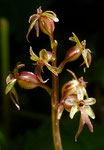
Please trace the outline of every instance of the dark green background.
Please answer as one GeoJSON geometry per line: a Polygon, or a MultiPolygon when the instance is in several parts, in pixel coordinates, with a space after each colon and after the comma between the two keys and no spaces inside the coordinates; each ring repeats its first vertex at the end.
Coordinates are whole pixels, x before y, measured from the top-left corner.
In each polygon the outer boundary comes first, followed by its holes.
{"type": "MultiPolygon", "coordinates": [[[[66,69],[68,68],[74,71],[78,77],[83,76],[85,80],[89,82],[87,89],[90,97],[94,97],[97,99],[97,103],[92,107],[96,115],[96,119],[92,122],[94,126],[94,132],[93,134],[89,132],[86,126],[80,136],[77,143],[74,142],[74,136],[78,127],[79,115],[78,113],[72,121],[68,117],[68,113],[64,112],[62,119],[60,124],[61,128],[62,141],[64,150],[75,149],[95,150],[104,148],[103,139],[104,141],[104,74],[104,58],[103,51],[104,40],[103,36],[104,32],[104,23],[103,19],[104,11],[103,13],[104,6],[103,1],[85,0],[60,1],[52,0],[0,0],[0,19],[5,18],[9,23],[9,32],[10,66],[10,71],[14,68],[16,63],[19,61],[26,64],[25,70],[33,71],[34,69],[32,63],[29,59],[29,50],[30,44],[26,40],[26,35],[29,25],[28,20],[30,15],[36,13],[36,9],[41,5],[43,10],[50,10],[54,11],[57,15],[60,21],[56,23],[54,36],[58,43],[58,64],[64,59],[65,52],[75,44],[67,39],[72,35],[72,32],[76,33],[80,40],[87,40],[87,48],[91,49],[92,53],[92,62],[91,67],[87,69],[86,73],[83,73],[83,68],[80,68],[79,66],[83,59],[81,58],[75,62],[66,65],[65,68],[60,76],[60,89],[63,84],[67,81],[71,79],[71,76],[67,73],[66,69]]],[[[2,97],[4,89],[2,89],[2,85],[0,85],[0,150],[10,150],[53,150],[52,136],[51,131],[51,105],[50,98],[46,92],[42,89],[38,88],[30,91],[26,91],[17,87],[21,109],[22,110],[18,111],[9,99],[9,103],[7,113],[8,118],[3,117],[3,104],[2,97]]],[[[38,38],[35,37],[35,30],[32,31],[29,37],[31,41],[31,45],[37,55],[42,48],[47,48],[45,49],[50,50],[50,45],[48,36],[40,32],[40,37],[38,38]]],[[[44,79],[50,78],[48,85],[51,86],[51,74],[49,74],[46,68],[44,70],[45,72],[43,76],[44,79]]],[[[2,62],[0,57],[0,68],[2,62]]],[[[0,76],[2,75],[2,71],[0,71],[0,76]]],[[[0,80],[2,80],[1,76],[0,80]]],[[[1,54],[1,48],[0,51],[1,54]]]]}

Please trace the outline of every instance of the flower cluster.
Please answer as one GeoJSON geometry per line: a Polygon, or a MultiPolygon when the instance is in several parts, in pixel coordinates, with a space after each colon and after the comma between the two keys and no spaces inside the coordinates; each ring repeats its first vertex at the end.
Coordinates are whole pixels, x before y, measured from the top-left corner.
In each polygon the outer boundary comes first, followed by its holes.
{"type": "Polygon", "coordinates": [[[86,83],[88,83],[83,80],[83,77],[82,77],[78,79],[77,78],[76,76],[72,71],[68,70],[68,72],[70,72],[74,77],[75,78],[71,80],[73,81],[70,81],[64,84],[62,88],[62,96],[61,100],[59,104],[58,111],[58,119],[60,119],[63,111],[64,109],[70,113],[69,115],[72,120],[74,116],[79,110],[81,113],[80,122],[78,131],[77,132],[75,137],[75,141],[77,141],[77,138],[78,136],[81,132],[83,128],[84,124],[87,124],[89,128],[90,131],[93,132],[93,127],[88,116],[90,116],[93,120],[95,117],[94,113],[90,106],[91,105],[95,104],[96,102],[95,98],[89,98],[86,90],[86,83]]]}
{"type": "MultiPolygon", "coordinates": [[[[58,22],[59,20],[56,15],[53,11],[42,11],[41,7],[40,6],[37,10],[37,14],[32,14],[34,15],[30,16],[29,21],[30,24],[26,37],[29,42],[29,35],[32,29],[35,28],[36,32],[36,36],[39,37],[39,27],[43,33],[49,36],[50,40],[51,48],[52,51],[48,51],[45,49],[40,50],[39,55],[39,56],[36,55],[32,49],[32,46],[30,46],[30,60],[34,61],[33,65],[35,65],[35,71],[33,72],[24,71],[20,72],[18,70],[26,65],[18,63],[13,71],[14,72],[10,72],[6,79],[6,81],[7,85],[5,90],[5,94],[9,93],[12,100],[18,109],[20,109],[19,105],[18,96],[17,92],[15,88],[15,84],[18,83],[19,86],[25,89],[33,89],[37,87],[41,87],[43,88],[51,95],[52,99],[52,115],[56,115],[57,116],[52,116],[53,122],[53,130],[55,130],[53,133],[57,135],[54,135],[56,139],[59,134],[60,133],[56,133],[56,131],[55,127],[58,129],[59,129],[58,125],[57,127],[56,126],[60,119],[64,109],[69,112],[69,116],[72,120],[76,113],[80,111],[81,114],[80,119],[79,127],[75,137],[75,141],[77,141],[77,138],[81,132],[85,124],[87,124],[90,131],[93,132],[93,127],[89,118],[90,116],[93,120],[95,117],[95,115],[91,107],[91,105],[95,104],[97,99],[93,98],[89,98],[86,89],[87,82],[83,81],[83,77],[77,78],[75,74],[70,70],[67,69],[68,72],[72,74],[73,78],[72,80],[64,84],[61,91],[61,100],[59,101],[58,97],[59,79],[58,77],[65,65],[65,64],[70,62],[75,61],[82,55],[84,62],[79,66],[85,65],[84,69],[84,73],[86,68],[89,68],[90,65],[92,60],[91,55],[91,51],[88,49],[86,49],[86,39],[81,42],[80,42],[77,36],[73,32],[73,37],[70,37],[69,40],[73,41],[77,44],[68,50],[64,59],[59,66],[60,67],[55,66],[57,65],[57,58],[56,53],[58,44],[57,43],[53,36],[55,27],[54,22],[58,22]],[[52,72],[52,88],[48,87],[45,83],[49,80],[48,79],[44,81],[41,74],[42,73],[44,72],[43,69],[44,66],[46,66],[48,70],[52,72]]],[[[57,145],[60,143],[60,141],[57,141],[53,140],[58,144],[54,144],[57,145]]],[[[58,140],[60,139],[58,136],[58,140]]]]}

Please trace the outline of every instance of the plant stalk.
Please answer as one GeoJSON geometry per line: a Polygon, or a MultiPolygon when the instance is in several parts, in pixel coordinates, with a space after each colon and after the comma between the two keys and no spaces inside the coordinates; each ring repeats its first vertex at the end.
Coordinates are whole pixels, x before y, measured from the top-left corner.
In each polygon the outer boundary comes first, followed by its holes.
{"type": "MultiPolygon", "coordinates": [[[[59,119],[57,117],[57,111],[58,113],[57,109],[57,105],[59,102],[59,77],[54,75],[52,72],[52,97],[51,95],[52,101],[51,100],[52,106],[52,126],[53,138],[55,150],[62,150],[62,146],[60,134],[59,121],[59,119]]],[[[57,58],[56,54],[57,48],[57,44],[52,44],[54,45],[52,49],[52,53],[54,58],[54,61],[52,61],[52,66],[55,67],[57,66],[57,58]]]]}

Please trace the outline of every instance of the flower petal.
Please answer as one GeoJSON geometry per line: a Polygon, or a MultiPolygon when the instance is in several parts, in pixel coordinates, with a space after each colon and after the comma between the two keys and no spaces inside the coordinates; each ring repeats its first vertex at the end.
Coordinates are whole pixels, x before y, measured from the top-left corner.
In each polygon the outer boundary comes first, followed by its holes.
{"type": "Polygon", "coordinates": [[[29,34],[32,29],[36,23],[40,16],[38,16],[38,17],[33,20],[35,21],[32,21],[29,27],[26,37],[27,41],[30,42],[28,39],[29,34]]]}
{"type": "Polygon", "coordinates": [[[18,99],[18,95],[16,90],[14,86],[10,92],[10,95],[11,99],[15,105],[18,109],[19,111],[20,109],[20,108],[18,104],[16,103],[19,103],[18,99]]]}
{"type": "Polygon", "coordinates": [[[83,100],[84,94],[82,89],[79,85],[77,88],[77,94],[79,102],[81,100],[83,100]]]}
{"type": "Polygon", "coordinates": [[[74,115],[79,111],[78,108],[78,106],[76,105],[72,107],[70,111],[70,118],[73,119],[74,115]]]}
{"type": "Polygon", "coordinates": [[[87,98],[89,99],[85,99],[85,105],[92,105],[96,103],[96,99],[94,98],[87,98]]]}
{"type": "Polygon", "coordinates": [[[75,141],[77,141],[77,138],[83,129],[84,125],[87,124],[90,131],[93,132],[93,127],[89,118],[84,109],[83,108],[79,111],[81,111],[81,116],[78,130],[75,136],[75,141]]]}
{"type": "Polygon", "coordinates": [[[45,16],[46,16],[55,22],[59,22],[59,20],[56,15],[53,11],[46,11],[44,12],[40,15],[45,16]]]}
{"type": "Polygon", "coordinates": [[[68,39],[77,43],[75,44],[81,48],[82,48],[82,46],[78,38],[75,34],[75,33],[72,32],[73,36],[74,37],[71,37],[68,39]]]}
{"type": "Polygon", "coordinates": [[[87,68],[89,68],[89,65],[87,60],[87,56],[88,52],[87,49],[85,49],[82,51],[82,55],[87,68]]]}
{"type": "Polygon", "coordinates": [[[55,75],[58,76],[57,69],[56,67],[52,67],[49,63],[47,63],[45,64],[50,71],[55,75]]]}
{"type": "Polygon", "coordinates": [[[5,91],[5,94],[9,94],[7,93],[10,92],[17,80],[18,79],[13,79],[9,84],[8,82],[8,86],[7,84],[5,91]]]}
{"type": "Polygon", "coordinates": [[[39,58],[33,51],[31,45],[30,48],[30,56],[31,54],[30,59],[34,61],[38,61],[39,59],[39,58]]]}
{"type": "Polygon", "coordinates": [[[88,116],[89,116],[93,119],[95,119],[95,115],[91,107],[89,106],[84,106],[84,109],[88,116]]]}
{"type": "Polygon", "coordinates": [[[45,63],[45,62],[49,62],[50,61],[52,57],[52,53],[44,49],[42,49],[39,54],[41,60],[45,63]]]}

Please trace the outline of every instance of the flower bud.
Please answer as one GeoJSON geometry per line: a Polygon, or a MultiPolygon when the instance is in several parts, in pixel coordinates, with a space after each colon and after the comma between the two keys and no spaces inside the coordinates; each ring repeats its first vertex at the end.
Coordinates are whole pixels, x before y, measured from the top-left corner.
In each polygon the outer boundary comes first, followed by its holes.
{"type": "Polygon", "coordinates": [[[40,85],[40,82],[38,78],[34,73],[30,72],[22,71],[24,72],[20,72],[17,78],[17,83],[18,81],[19,86],[25,89],[31,89],[35,88],[40,85]]]}
{"type": "Polygon", "coordinates": [[[68,50],[66,54],[65,60],[67,60],[67,62],[75,61],[76,60],[80,57],[81,53],[81,51],[79,47],[78,46],[74,46],[68,50]]]}
{"type": "Polygon", "coordinates": [[[39,23],[41,31],[49,36],[49,37],[53,35],[54,29],[55,28],[53,20],[52,20],[46,16],[41,16],[39,19],[39,23]]]}

